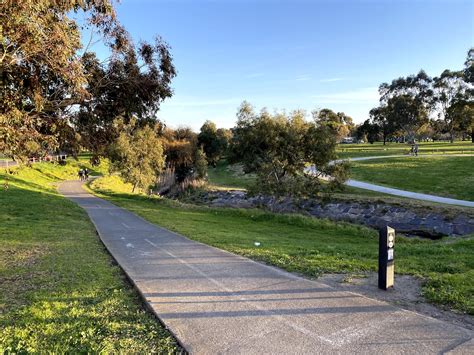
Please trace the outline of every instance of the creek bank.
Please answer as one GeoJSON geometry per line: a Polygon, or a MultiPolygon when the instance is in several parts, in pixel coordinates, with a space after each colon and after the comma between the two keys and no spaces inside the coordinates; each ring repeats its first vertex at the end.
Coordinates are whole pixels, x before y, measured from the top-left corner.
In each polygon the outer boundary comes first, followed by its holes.
{"type": "Polygon", "coordinates": [[[426,237],[434,239],[446,236],[456,237],[474,233],[474,216],[465,214],[458,214],[454,217],[449,217],[437,212],[392,205],[380,202],[371,203],[367,202],[335,201],[325,202],[315,199],[308,199],[298,200],[290,198],[278,198],[264,195],[248,196],[246,191],[228,190],[226,191],[202,191],[189,197],[193,203],[203,204],[213,207],[248,208],[260,208],[279,213],[300,213],[320,218],[325,218],[335,221],[343,221],[361,224],[377,229],[389,225],[397,230],[397,232],[409,235],[426,237]]]}

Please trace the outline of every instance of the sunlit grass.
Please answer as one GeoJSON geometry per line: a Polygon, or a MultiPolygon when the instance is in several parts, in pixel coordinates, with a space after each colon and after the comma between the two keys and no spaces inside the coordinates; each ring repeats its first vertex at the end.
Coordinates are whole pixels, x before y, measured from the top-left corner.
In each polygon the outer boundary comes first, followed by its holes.
{"type": "MultiPolygon", "coordinates": [[[[0,353],[114,353],[125,352],[130,353],[175,352],[177,348],[175,341],[170,335],[151,315],[144,311],[137,293],[125,280],[120,268],[115,265],[99,240],[85,212],[74,203],[57,194],[55,186],[61,179],[76,178],[77,170],[89,164],[83,160],[79,162],[71,161],[65,166],[49,163],[34,164],[31,168],[12,169],[13,174],[8,174],[5,169],[0,169],[0,277],[0,353]],[[2,190],[6,178],[9,182],[9,190],[2,190]]],[[[105,164],[93,170],[96,174],[107,169],[105,164]]]]}
{"type": "Polygon", "coordinates": [[[392,158],[353,162],[351,164],[351,177],[355,179],[368,182],[402,189],[410,191],[414,191],[461,199],[470,200],[474,201],[474,157],[408,157],[404,158],[392,158]]]}
{"type": "Polygon", "coordinates": [[[255,179],[255,175],[251,174],[244,174],[240,165],[229,165],[226,160],[222,160],[218,162],[216,167],[209,166],[208,171],[208,178],[211,188],[215,188],[217,189],[221,188],[234,189],[247,189],[254,183],[255,179]]]}
{"type": "MultiPolygon", "coordinates": [[[[337,150],[339,158],[346,158],[372,156],[397,155],[408,155],[412,146],[406,143],[391,143],[389,142],[384,146],[380,141],[373,144],[339,144],[337,150]]],[[[474,144],[469,141],[457,141],[453,143],[445,142],[419,142],[419,154],[474,154],[474,144]]]]}
{"type": "MultiPolygon", "coordinates": [[[[192,239],[283,268],[289,271],[298,272],[311,277],[316,277],[324,273],[354,273],[376,271],[377,265],[377,232],[362,226],[327,221],[299,215],[278,215],[259,210],[221,209],[193,206],[165,199],[124,193],[119,189],[115,193],[112,185],[107,187],[105,181],[101,184],[102,190],[96,189],[96,193],[118,205],[131,210],[151,222],[182,234],[192,239]],[[254,241],[261,242],[261,247],[255,247],[254,241]]],[[[430,301],[450,306],[457,310],[474,314],[474,236],[456,239],[446,238],[436,241],[407,238],[399,236],[397,240],[396,253],[396,267],[397,273],[416,275],[422,277],[425,281],[423,292],[430,301]]]]}

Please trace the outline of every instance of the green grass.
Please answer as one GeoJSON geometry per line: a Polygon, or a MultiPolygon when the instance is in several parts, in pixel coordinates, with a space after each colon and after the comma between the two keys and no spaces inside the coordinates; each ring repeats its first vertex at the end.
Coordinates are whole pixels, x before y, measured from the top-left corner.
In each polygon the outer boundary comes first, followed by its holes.
{"type": "MultiPolygon", "coordinates": [[[[91,188],[101,196],[136,213],[151,222],[182,234],[192,239],[292,271],[312,277],[316,277],[324,273],[353,273],[376,271],[377,265],[378,239],[375,231],[364,227],[342,223],[337,223],[296,215],[281,215],[264,212],[260,210],[216,209],[183,204],[165,199],[154,198],[115,191],[123,191],[116,180],[109,186],[99,180],[91,184],[91,188]],[[257,240],[262,244],[258,248],[253,245],[257,240]]],[[[430,301],[446,305],[463,312],[474,313],[474,237],[453,239],[448,238],[435,241],[407,238],[398,236],[396,248],[396,273],[416,275],[422,277],[426,280],[423,290],[424,294],[430,301]]]]}
{"type": "MultiPolygon", "coordinates": [[[[179,350],[173,337],[148,313],[143,309],[137,293],[126,281],[119,267],[115,265],[99,240],[85,212],[74,203],[57,194],[54,184],[65,178],[75,177],[79,164],[71,161],[64,167],[49,163],[34,164],[32,168],[13,169],[14,175],[6,174],[5,168],[0,170],[0,353],[90,353],[105,352],[150,353],[154,352],[171,353],[179,350]],[[9,181],[9,190],[2,190],[6,177],[9,181]]],[[[107,168],[105,164],[93,172],[99,173],[107,168]]],[[[82,166],[89,165],[81,161],[82,166]]]]}
{"type": "MultiPolygon", "coordinates": [[[[428,209],[452,216],[454,216],[459,213],[470,215],[474,212],[471,208],[441,204],[425,201],[410,199],[353,187],[345,186],[343,190],[335,192],[330,196],[335,199],[349,201],[371,203],[387,203],[406,207],[408,205],[416,209],[420,209],[424,210],[428,209]]],[[[254,182],[254,175],[243,175],[238,167],[228,165],[226,161],[222,160],[218,164],[216,168],[209,168],[209,189],[246,189],[254,182]]],[[[439,180],[439,176],[434,176],[430,181],[429,186],[433,185],[433,181],[439,180]]],[[[121,186],[120,179],[115,178],[117,183],[116,189],[121,186]]],[[[370,160],[374,163],[380,162],[383,160],[370,160]]],[[[127,190],[121,192],[131,192],[131,185],[127,190]]],[[[437,175],[431,170],[426,176],[430,174],[437,175]]],[[[351,162],[352,166],[360,162],[351,162]]],[[[434,168],[439,172],[440,166],[434,168]]],[[[461,159],[469,159],[469,157],[462,157],[461,159]]],[[[466,165],[463,169],[470,169],[466,165]]],[[[383,179],[387,175],[382,173],[383,179]]],[[[468,178],[468,174],[461,178],[468,178]]],[[[424,160],[429,158],[418,158],[424,160]]],[[[449,159],[456,159],[456,157],[452,157],[449,159]]],[[[473,188],[468,187],[466,191],[473,188]]],[[[403,176],[399,175],[398,176],[403,179],[403,176]]],[[[110,184],[107,180],[106,184],[110,184]]],[[[430,193],[435,193],[431,190],[430,193]]],[[[442,159],[442,157],[437,158],[442,159]]]]}
{"type": "Polygon", "coordinates": [[[224,160],[220,160],[215,168],[210,166],[208,169],[208,178],[211,188],[241,189],[248,189],[255,179],[255,176],[251,174],[244,174],[240,166],[238,165],[230,165],[224,160]]]}
{"type": "Polygon", "coordinates": [[[355,179],[382,185],[413,191],[461,199],[474,201],[474,157],[405,157],[403,158],[383,158],[374,160],[351,162],[351,177],[355,179]]]}
{"type": "MultiPolygon", "coordinates": [[[[388,143],[384,146],[380,141],[373,144],[339,144],[337,150],[339,158],[347,158],[371,156],[379,156],[390,155],[409,154],[411,146],[405,143],[388,143]]],[[[469,141],[455,141],[454,143],[444,142],[419,142],[419,154],[474,154],[474,144],[469,141]]]]}

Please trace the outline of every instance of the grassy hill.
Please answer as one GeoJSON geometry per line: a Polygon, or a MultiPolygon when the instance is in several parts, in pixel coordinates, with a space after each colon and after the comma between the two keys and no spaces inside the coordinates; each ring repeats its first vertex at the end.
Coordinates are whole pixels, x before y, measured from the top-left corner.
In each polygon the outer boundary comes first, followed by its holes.
{"type": "MultiPolygon", "coordinates": [[[[75,178],[79,163],[71,161],[64,167],[49,163],[35,164],[32,168],[12,169],[13,174],[8,174],[4,168],[0,170],[0,353],[54,352],[67,353],[127,352],[138,353],[172,353],[179,350],[173,337],[149,314],[142,307],[138,295],[125,280],[120,268],[116,266],[98,238],[85,212],[75,204],[56,193],[55,184],[64,179],[75,178]],[[7,191],[3,188],[7,179],[9,187],[7,191]]],[[[104,171],[106,167],[102,166],[94,172],[104,171]]]]}

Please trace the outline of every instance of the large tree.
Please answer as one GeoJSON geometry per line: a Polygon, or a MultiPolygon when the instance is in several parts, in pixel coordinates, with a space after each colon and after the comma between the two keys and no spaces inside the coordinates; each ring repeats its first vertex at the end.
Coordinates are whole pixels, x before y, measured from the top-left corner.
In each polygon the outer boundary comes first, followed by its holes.
{"type": "Polygon", "coordinates": [[[327,191],[339,186],[346,177],[345,167],[338,164],[331,164],[330,161],[336,158],[335,149],[337,141],[335,131],[328,126],[306,121],[304,111],[295,111],[289,114],[277,113],[273,115],[263,109],[258,115],[249,104],[245,102],[241,105],[237,115],[238,119],[237,125],[233,130],[231,162],[242,162],[245,172],[257,173],[257,182],[252,191],[278,195],[303,196],[314,195],[323,190],[327,191]],[[328,184],[322,184],[318,177],[310,174],[306,169],[308,163],[317,167],[317,175],[328,174],[335,178],[328,184]]]}
{"type": "Polygon", "coordinates": [[[379,139],[381,127],[378,124],[372,123],[370,119],[367,119],[361,124],[356,127],[355,134],[357,140],[366,139],[371,145],[379,139]]]}
{"type": "Polygon", "coordinates": [[[471,142],[474,143],[474,102],[471,97],[471,100],[458,101],[450,107],[448,113],[452,118],[455,123],[454,129],[461,134],[467,134],[471,136],[471,142]]]}
{"type": "Polygon", "coordinates": [[[313,118],[319,125],[323,125],[331,129],[334,133],[338,140],[348,136],[350,132],[354,129],[354,125],[353,121],[351,117],[342,112],[337,113],[329,109],[325,108],[326,109],[317,110],[312,112],[313,118]]]}
{"type": "Polygon", "coordinates": [[[81,47],[79,25],[69,17],[70,13],[82,10],[88,17],[88,24],[97,29],[106,37],[107,43],[119,51],[126,41],[123,30],[115,20],[115,14],[110,1],[104,0],[77,1],[73,0],[56,1],[46,0],[23,0],[21,1],[0,1],[0,75],[1,79],[0,88],[2,94],[0,98],[0,151],[16,159],[20,159],[32,154],[38,154],[58,147],[58,140],[61,136],[61,129],[70,129],[64,122],[72,105],[86,99],[89,94],[85,88],[87,80],[78,51],[81,47]]]}
{"type": "Polygon", "coordinates": [[[200,132],[198,136],[198,143],[203,149],[207,158],[209,164],[215,165],[219,158],[220,151],[219,142],[217,135],[217,127],[215,123],[208,120],[201,127],[200,132]]]}
{"type": "Polygon", "coordinates": [[[139,127],[135,119],[132,119],[129,124],[124,124],[122,120],[114,122],[118,127],[120,133],[118,137],[110,147],[110,156],[113,169],[119,172],[123,179],[133,185],[133,192],[138,188],[148,192],[148,190],[156,181],[164,166],[165,159],[164,159],[162,143],[158,136],[156,130],[149,126],[139,127]]]}
{"type": "Polygon", "coordinates": [[[386,108],[388,120],[392,126],[407,135],[409,141],[413,141],[418,130],[424,126],[428,121],[428,112],[425,105],[424,105],[415,97],[405,94],[397,96],[395,96],[389,99],[385,108],[386,108]]]}
{"type": "Polygon", "coordinates": [[[127,122],[133,117],[137,119],[139,125],[143,126],[149,124],[153,126],[156,121],[156,117],[161,102],[172,95],[170,84],[176,74],[167,44],[158,37],[153,44],[143,42],[137,47],[129,41],[128,47],[112,57],[106,66],[91,53],[86,54],[83,58],[83,64],[88,77],[87,89],[92,94],[89,100],[82,102],[74,117],[74,124],[82,138],[81,143],[97,157],[105,154],[107,146],[117,138],[117,133],[113,128],[114,119],[120,118],[127,122]]]}
{"type": "Polygon", "coordinates": [[[394,80],[390,83],[383,83],[379,86],[380,100],[380,106],[385,110],[384,115],[392,128],[399,128],[410,140],[414,139],[416,131],[420,128],[427,122],[433,96],[432,79],[423,70],[417,74],[399,78],[394,80]]]}
{"type": "Polygon", "coordinates": [[[215,123],[208,120],[202,126],[199,133],[198,138],[198,143],[203,149],[207,158],[209,164],[216,166],[217,161],[226,153],[230,139],[232,134],[230,130],[222,128],[218,129],[215,123]]]}
{"type": "Polygon", "coordinates": [[[95,0],[81,1],[23,0],[0,2],[0,45],[2,50],[0,57],[1,96],[0,101],[0,151],[18,160],[33,155],[40,155],[59,148],[76,150],[82,134],[81,144],[98,154],[104,153],[107,145],[117,136],[112,123],[117,117],[129,122],[131,117],[136,117],[142,125],[150,123],[153,127],[156,112],[161,101],[172,94],[169,84],[175,73],[168,47],[159,37],[153,44],[143,43],[135,47],[124,29],[117,23],[111,0],[95,0]],[[71,16],[81,10],[86,16],[85,26],[100,35],[103,42],[111,50],[111,57],[101,63],[87,48],[82,48],[80,26],[71,16]]]}
{"type": "Polygon", "coordinates": [[[166,158],[166,166],[169,174],[173,175],[173,180],[180,183],[188,179],[192,179],[195,177],[202,178],[202,160],[205,156],[204,152],[198,152],[199,149],[197,141],[197,135],[188,127],[180,127],[179,129],[173,130],[169,128],[164,129],[162,135],[166,158]]]}
{"type": "Polygon", "coordinates": [[[454,135],[456,128],[460,126],[461,121],[463,117],[460,113],[459,106],[465,106],[462,104],[468,100],[469,92],[469,85],[465,80],[464,71],[455,71],[445,70],[439,77],[435,77],[433,83],[434,90],[433,101],[434,106],[439,118],[443,119],[446,128],[446,132],[449,133],[451,144],[454,140],[454,135]]]}
{"type": "Polygon", "coordinates": [[[464,75],[466,80],[469,84],[474,85],[474,48],[470,48],[467,55],[467,60],[466,58],[465,64],[464,75]]]}
{"type": "Polygon", "coordinates": [[[389,137],[396,132],[397,128],[397,124],[394,120],[394,116],[389,114],[390,112],[388,104],[387,106],[381,106],[371,109],[369,113],[372,121],[372,126],[367,123],[364,127],[371,136],[371,141],[376,136],[373,136],[382,133],[383,145],[386,145],[386,142],[389,137]]]}

